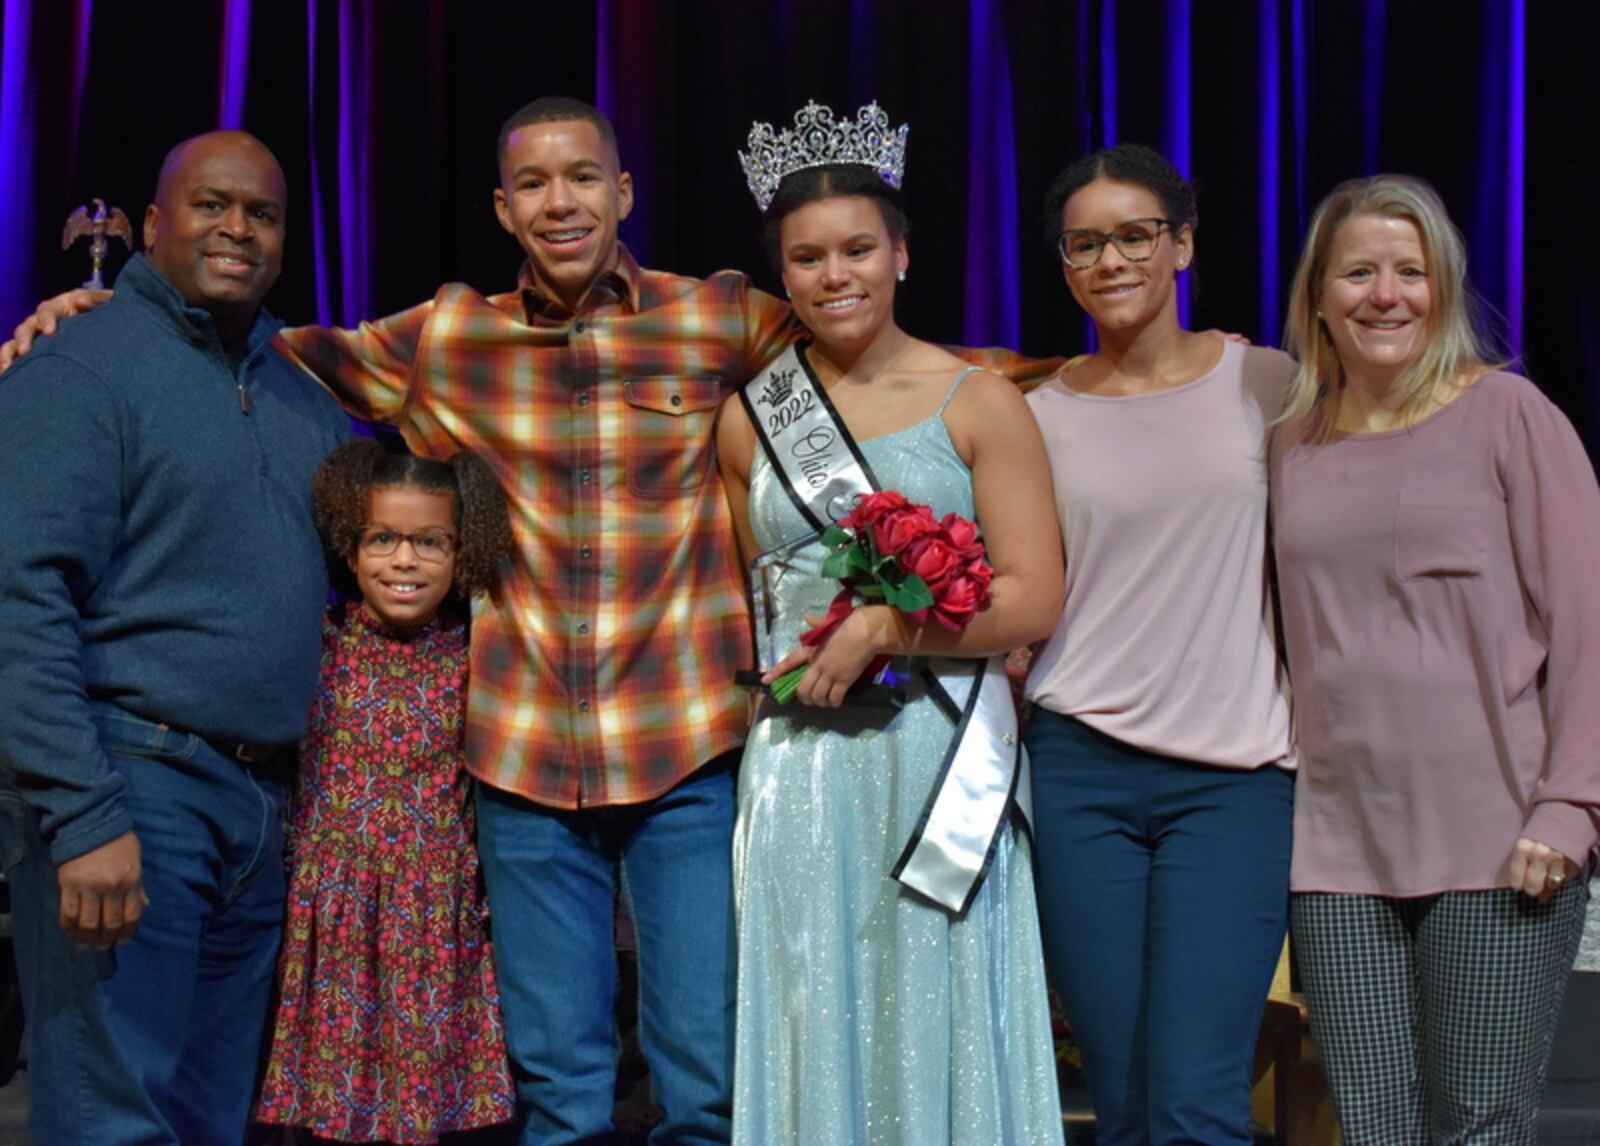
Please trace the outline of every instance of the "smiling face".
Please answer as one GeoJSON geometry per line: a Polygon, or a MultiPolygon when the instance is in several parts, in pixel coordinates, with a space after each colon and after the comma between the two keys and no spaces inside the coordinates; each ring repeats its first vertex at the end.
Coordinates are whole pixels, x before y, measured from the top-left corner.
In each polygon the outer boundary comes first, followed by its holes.
{"type": "Polygon", "coordinates": [[[525,125],[510,134],[500,156],[501,184],[494,192],[495,211],[503,228],[517,239],[527,255],[538,287],[571,308],[575,308],[594,281],[618,262],[618,224],[630,214],[633,201],[631,176],[621,171],[616,151],[605,143],[597,127],[586,120],[561,120],[525,125]]]}
{"type": "Polygon", "coordinates": [[[248,331],[264,298],[280,272],[284,238],[285,182],[276,160],[263,144],[242,132],[218,132],[182,144],[163,167],[155,201],[146,212],[142,232],[148,260],[190,304],[212,312],[225,339],[232,340],[248,331]]]}
{"type": "Polygon", "coordinates": [[[372,489],[361,541],[349,563],[368,608],[380,622],[402,629],[424,625],[435,616],[451,590],[455,569],[455,544],[457,529],[454,498],[448,493],[405,486],[379,486],[372,489]],[[431,542],[447,537],[439,560],[426,560],[415,541],[402,538],[388,554],[369,553],[366,538],[383,548],[400,533],[412,537],[423,534],[422,551],[428,552],[431,542]]]}
{"type": "Polygon", "coordinates": [[[893,239],[879,207],[866,196],[850,195],[825,198],[803,204],[782,218],[779,236],[783,280],[796,314],[811,331],[822,348],[856,353],[892,323],[896,276],[909,265],[905,241],[893,239]]]}
{"type": "Polygon", "coordinates": [[[1340,224],[1329,247],[1327,268],[1320,285],[1319,310],[1347,380],[1384,389],[1425,348],[1432,302],[1426,254],[1418,228],[1408,219],[1366,214],[1353,216],[1340,224]]]}
{"type": "MultiPolygon", "coordinates": [[[[1177,324],[1175,273],[1189,264],[1193,251],[1192,229],[1186,226],[1160,228],[1148,261],[1130,262],[1113,243],[1106,243],[1096,264],[1083,270],[1062,264],[1069,291],[1102,332],[1137,329],[1163,317],[1177,324]]],[[[1132,220],[1164,219],[1166,213],[1159,195],[1144,186],[1099,177],[1077,190],[1062,206],[1061,229],[1113,233],[1132,220]]]]}

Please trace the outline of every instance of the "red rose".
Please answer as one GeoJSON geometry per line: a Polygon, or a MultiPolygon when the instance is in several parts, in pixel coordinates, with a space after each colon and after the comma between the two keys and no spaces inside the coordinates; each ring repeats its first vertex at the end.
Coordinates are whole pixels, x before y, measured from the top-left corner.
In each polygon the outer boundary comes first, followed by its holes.
{"type": "Polygon", "coordinates": [[[971,557],[974,547],[981,551],[982,545],[975,522],[952,513],[946,515],[940,524],[949,536],[951,545],[962,553],[964,557],[971,557]]]}
{"type": "Polygon", "coordinates": [[[993,569],[983,557],[967,560],[963,570],[964,575],[975,582],[982,592],[982,600],[979,604],[986,604],[989,596],[989,588],[992,582],[994,574],[993,569]]]}
{"type": "Polygon", "coordinates": [[[932,589],[961,570],[960,555],[950,544],[943,530],[924,535],[912,542],[900,556],[900,563],[905,572],[919,576],[932,589]]]}
{"type": "Polygon", "coordinates": [[[904,496],[894,490],[887,490],[864,495],[850,512],[840,519],[838,523],[842,528],[854,530],[875,524],[880,518],[893,511],[905,507],[908,503],[904,496]]]}
{"type": "Polygon", "coordinates": [[[898,556],[919,538],[937,531],[938,526],[929,509],[923,506],[901,508],[882,517],[872,525],[873,541],[880,556],[898,556]]]}
{"type": "Polygon", "coordinates": [[[982,602],[980,589],[969,577],[959,577],[951,579],[935,592],[935,602],[931,610],[932,618],[942,626],[952,631],[959,631],[964,628],[978,610],[982,602]]]}

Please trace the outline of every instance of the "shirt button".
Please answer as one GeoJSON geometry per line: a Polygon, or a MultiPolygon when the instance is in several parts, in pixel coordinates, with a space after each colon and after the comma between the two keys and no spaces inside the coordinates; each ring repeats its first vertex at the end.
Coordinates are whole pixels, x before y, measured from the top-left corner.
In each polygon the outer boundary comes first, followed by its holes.
{"type": "Polygon", "coordinates": [[[580,554],[583,559],[588,559],[592,557],[592,548],[587,545],[581,546],[580,554]]]}
{"type": "Polygon", "coordinates": [[[670,403],[675,407],[682,405],[682,399],[680,394],[675,393],[670,396],[670,403]]]}
{"type": "Polygon", "coordinates": [[[580,319],[573,324],[573,331],[579,334],[583,333],[587,328],[587,325],[584,320],[580,319]]]}
{"type": "Polygon", "coordinates": [[[590,395],[589,391],[585,390],[578,393],[578,404],[581,406],[587,406],[590,401],[590,395]]]}
{"type": "Polygon", "coordinates": [[[589,711],[590,703],[587,699],[581,699],[578,704],[579,711],[585,712],[589,711]]]}
{"type": "Polygon", "coordinates": [[[579,471],[579,476],[581,484],[589,484],[591,480],[591,472],[588,468],[584,468],[579,471]]]}
{"type": "Polygon", "coordinates": [[[589,626],[586,622],[578,624],[577,631],[579,635],[587,635],[589,631],[589,626]]]}

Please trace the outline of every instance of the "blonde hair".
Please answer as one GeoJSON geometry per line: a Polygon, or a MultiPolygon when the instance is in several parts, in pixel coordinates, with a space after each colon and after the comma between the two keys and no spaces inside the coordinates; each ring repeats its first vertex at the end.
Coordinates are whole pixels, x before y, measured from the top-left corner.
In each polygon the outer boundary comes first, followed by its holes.
{"type": "Polygon", "coordinates": [[[1339,228],[1351,218],[1366,215],[1409,221],[1416,227],[1421,241],[1428,279],[1430,303],[1425,345],[1396,381],[1401,419],[1408,424],[1433,407],[1442,390],[1486,369],[1504,364],[1495,354],[1477,319],[1481,305],[1468,283],[1466,246],[1436,191],[1423,180],[1405,175],[1384,174],[1342,182],[1320,202],[1312,218],[1291,287],[1286,328],[1286,347],[1300,364],[1277,422],[1296,422],[1314,413],[1321,419],[1315,435],[1324,438],[1333,431],[1345,375],[1319,309],[1331,249],[1339,228]]]}

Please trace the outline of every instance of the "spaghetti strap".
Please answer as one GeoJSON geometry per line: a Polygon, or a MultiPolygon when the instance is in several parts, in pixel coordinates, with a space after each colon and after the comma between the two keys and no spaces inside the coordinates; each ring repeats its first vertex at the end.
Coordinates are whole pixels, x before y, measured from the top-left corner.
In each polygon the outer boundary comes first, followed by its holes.
{"type": "Polygon", "coordinates": [[[963,382],[971,375],[982,371],[982,367],[974,365],[965,368],[955,379],[940,405],[933,416],[940,417],[963,382]]]}

